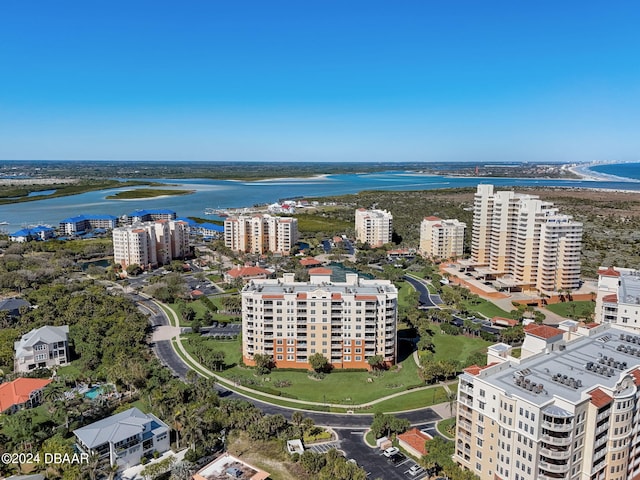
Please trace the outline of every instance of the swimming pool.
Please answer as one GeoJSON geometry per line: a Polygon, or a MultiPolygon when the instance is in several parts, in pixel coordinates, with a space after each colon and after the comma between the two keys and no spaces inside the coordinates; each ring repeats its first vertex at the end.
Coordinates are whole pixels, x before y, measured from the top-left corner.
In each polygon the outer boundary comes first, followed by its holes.
{"type": "Polygon", "coordinates": [[[87,398],[91,399],[95,399],[95,398],[103,393],[103,390],[101,386],[97,386],[92,388],[84,394],[87,398]]]}

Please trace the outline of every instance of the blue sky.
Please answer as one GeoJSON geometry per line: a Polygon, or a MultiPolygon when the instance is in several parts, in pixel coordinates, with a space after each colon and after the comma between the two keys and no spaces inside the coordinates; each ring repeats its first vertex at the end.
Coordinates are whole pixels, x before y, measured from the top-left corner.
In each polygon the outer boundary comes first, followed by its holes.
{"type": "Polygon", "coordinates": [[[551,1],[332,1],[94,1],[0,1],[0,159],[80,159],[287,161],[549,161],[640,160],[640,6],[637,2],[551,1]]]}

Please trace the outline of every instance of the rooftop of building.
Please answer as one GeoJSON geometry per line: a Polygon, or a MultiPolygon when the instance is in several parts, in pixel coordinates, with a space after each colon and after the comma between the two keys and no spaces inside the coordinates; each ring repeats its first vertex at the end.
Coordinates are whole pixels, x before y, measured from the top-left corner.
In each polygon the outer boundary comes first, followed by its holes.
{"type": "Polygon", "coordinates": [[[135,407],[125,411],[98,421],[74,431],[73,432],[80,441],[89,448],[94,448],[107,442],[116,443],[139,434],[145,430],[144,426],[151,421],[151,430],[163,429],[168,430],[167,426],[159,421],[156,417],[150,414],[146,414],[135,407]]]}
{"type": "Polygon", "coordinates": [[[21,405],[29,400],[31,393],[42,388],[51,383],[51,379],[44,379],[20,377],[10,382],[0,384],[0,412],[3,412],[14,405],[21,405]]]}
{"type": "Polygon", "coordinates": [[[640,271],[636,270],[622,271],[619,277],[620,281],[620,285],[618,291],[618,303],[638,305],[640,304],[640,271]]]}
{"type": "Polygon", "coordinates": [[[592,392],[597,388],[601,388],[605,391],[614,391],[624,376],[633,376],[633,371],[640,366],[640,336],[630,334],[622,330],[602,325],[589,331],[590,335],[579,337],[548,353],[542,353],[523,359],[518,363],[509,361],[482,368],[478,367],[465,369],[465,374],[488,379],[489,383],[501,389],[511,396],[518,397],[536,404],[551,403],[555,397],[562,398],[572,403],[591,398],[592,392]]]}
{"type": "Polygon", "coordinates": [[[112,215],[104,214],[105,215],[99,214],[81,214],[76,216],[66,218],[60,221],[60,223],[74,223],[79,222],[85,220],[108,220],[112,221],[117,220],[118,217],[112,215]]]}
{"type": "Polygon", "coordinates": [[[32,330],[21,337],[19,341],[15,342],[16,357],[19,357],[31,354],[24,349],[32,347],[40,342],[46,343],[63,342],[68,340],[69,326],[66,325],[62,326],[45,326],[32,330]]]}
{"type": "Polygon", "coordinates": [[[414,427],[406,432],[399,434],[397,438],[405,443],[423,455],[427,455],[427,450],[425,445],[426,441],[432,439],[432,437],[414,427]]]}
{"type": "Polygon", "coordinates": [[[334,299],[339,297],[339,295],[346,294],[360,296],[363,300],[372,299],[375,295],[382,294],[396,294],[397,291],[394,285],[388,280],[372,280],[360,278],[357,274],[346,274],[346,282],[334,282],[323,280],[317,281],[326,277],[321,275],[308,282],[295,282],[293,274],[285,274],[283,278],[260,280],[253,280],[243,288],[243,292],[252,292],[261,293],[264,295],[276,295],[281,296],[286,293],[296,293],[300,295],[306,295],[315,291],[331,292],[334,299]]]}
{"type": "Polygon", "coordinates": [[[147,215],[174,215],[177,213],[170,209],[142,209],[134,211],[127,216],[132,217],[137,217],[147,215]]]}
{"type": "Polygon", "coordinates": [[[221,478],[237,478],[243,480],[264,480],[269,478],[269,474],[227,453],[225,453],[198,471],[193,478],[196,480],[217,480],[221,478]]]}
{"type": "Polygon", "coordinates": [[[42,232],[50,232],[54,231],[54,228],[47,226],[43,225],[39,225],[32,228],[26,228],[22,229],[10,234],[10,236],[25,236],[36,235],[42,232]]]}

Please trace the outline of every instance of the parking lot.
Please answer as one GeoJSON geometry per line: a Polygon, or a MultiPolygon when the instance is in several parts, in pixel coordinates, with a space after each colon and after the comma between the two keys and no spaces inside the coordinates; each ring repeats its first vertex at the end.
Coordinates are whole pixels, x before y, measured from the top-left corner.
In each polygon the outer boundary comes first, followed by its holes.
{"type": "Polygon", "coordinates": [[[240,335],[242,326],[241,323],[225,323],[223,322],[219,323],[215,322],[214,326],[206,327],[202,327],[200,331],[203,336],[209,337],[234,336],[240,335]]]}
{"type": "Polygon", "coordinates": [[[330,442],[308,446],[306,449],[318,454],[325,453],[332,449],[340,450],[340,441],[333,441],[335,442],[330,442]]]}
{"type": "Polygon", "coordinates": [[[390,458],[385,457],[382,451],[378,453],[388,462],[390,468],[394,468],[397,473],[401,473],[405,478],[410,479],[422,480],[428,477],[427,472],[419,466],[417,462],[401,453],[399,453],[390,458]]]}

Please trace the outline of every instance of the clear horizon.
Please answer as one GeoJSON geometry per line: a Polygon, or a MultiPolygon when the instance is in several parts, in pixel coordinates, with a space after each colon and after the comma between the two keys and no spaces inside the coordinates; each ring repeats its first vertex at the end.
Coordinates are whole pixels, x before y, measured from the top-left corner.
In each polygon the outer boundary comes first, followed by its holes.
{"type": "Polygon", "coordinates": [[[0,5],[0,58],[5,74],[0,77],[0,158],[10,160],[261,162],[506,162],[579,163],[597,161],[640,162],[640,63],[635,60],[640,50],[640,7],[629,0],[604,6],[600,2],[537,2],[530,5],[505,1],[445,3],[410,1],[399,4],[377,1],[304,3],[288,1],[191,2],[178,8],[170,2],[111,2],[102,6],[77,1],[6,2],[0,5]]]}

